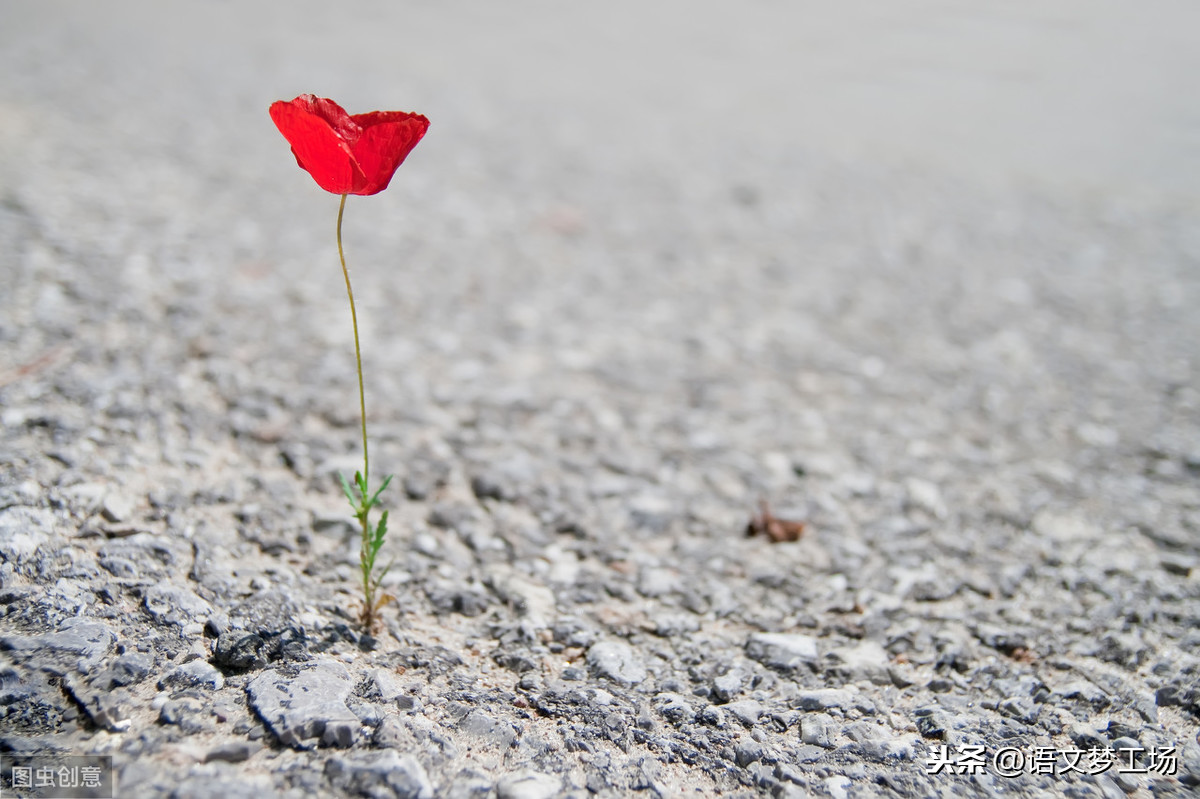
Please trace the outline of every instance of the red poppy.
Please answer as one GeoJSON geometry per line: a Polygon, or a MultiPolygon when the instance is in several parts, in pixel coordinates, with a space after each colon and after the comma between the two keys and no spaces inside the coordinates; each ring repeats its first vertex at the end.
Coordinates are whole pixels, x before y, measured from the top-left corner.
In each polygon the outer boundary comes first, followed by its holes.
{"type": "Polygon", "coordinates": [[[304,94],[289,102],[277,101],[269,107],[271,118],[289,143],[300,167],[309,172],[321,188],[336,194],[373,195],[387,188],[395,171],[428,130],[429,120],[422,115],[403,112],[373,112],[351,116],[332,100],[304,94]]]}

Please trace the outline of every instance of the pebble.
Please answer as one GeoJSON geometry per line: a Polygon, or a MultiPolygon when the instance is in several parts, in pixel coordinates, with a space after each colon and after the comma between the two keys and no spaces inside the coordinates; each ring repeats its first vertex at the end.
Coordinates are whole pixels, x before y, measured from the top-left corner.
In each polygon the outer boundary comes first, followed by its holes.
{"type": "Polygon", "coordinates": [[[732,715],[746,727],[752,727],[757,724],[764,710],[760,702],[750,699],[731,702],[723,706],[724,710],[732,715]]]}
{"type": "Polygon", "coordinates": [[[689,698],[678,693],[664,692],[654,696],[654,704],[660,714],[669,722],[675,725],[691,723],[696,717],[689,698]]]}
{"type": "Polygon", "coordinates": [[[854,783],[848,777],[841,775],[827,777],[822,781],[825,788],[834,799],[848,799],[849,795],[849,790],[854,783]]]}
{"type": "Polygon", "coordinates": [[[632,648],[627,644],[617,641],[604,641],[592,645],[588,650],[586,657],[588,666],[595,675],[623,685],[631,686],[641,683],[648,675],[646,668],[640,661],[632,648]]]}
{"type": "Polygon", "coordinates": [[[752,738],[744,738],[736,744],[734,749],[735,761],[741,767],[746,768],[751,764],[761,760],[764,754],[764,748],[762,744],[752,738]]]}
{"type": "Polygon", "coordinates": [[[717,677],[711,682],[710,691],[713,698],[720,703],[729,702],[741,692],[743,683],[743,674],[739,671],[734,670],[717,677]]]}
{"type": "Polygon", "coordinates": [[[80,673],[86,674],[92,671],[110,651],[117,637],[108,626],[98,621],[80,617],[64,620],[55,632],[29,636],[19,635],[0,635],[0,649],[7,650],[17,658],[50,658],[61,664],[68,664],[80,673]]]}
{"type": "Polygon", "coordinates": [[[820,710],[832,708],[848,708],[853,706],[856,696],[852,691],[845,689],[835,689],[831,688],[805,691],[800,692],[793,702],[794,706],[802,710],[820,710]]]}
{"type": "Polygon", "coordinates": [[[562,788],[562,780],[558,776],[526,770],[503,777],[495,785],[497,799],[549,799],[558,795],[562,788]]]}
{"type": "Polygon", "coordinates": [[[533,625],[540,627],[548,626],[555,613],[557,602],[554,592],[549,588],[517,572],[507,565],[495,564],[488,569],[485,579],[487,583],[503,601],[509,603],[522,615],[528,618],[533,625]]]}
{"type": "Polygon", "coordinates": [[[210,604],[190,590],[169,584],[155,584],[146,589],[143,602],[147,610],[155,621],[162,623],[173,624],[181,627],[192,622],[205,623],[214,610],[210,604]]]}
{"type": "Polygon", "coordinates": [[[101,514],[106,521],[114,523],[126,522],[133,517],[135,502],[130,496],[121,492],[111,492],[105,496],[101,509],[101,514]]]}
{"type": "Polygon", "coordinates": [[[818,659],[817,641],[813,637],[801,634],[755,633],[749,637],[745,649],[747,656],[772,668],[783,671],[791,671],[801,667],[813,665],[818,659]]]}
{"type": "Polygon", "coordinates": [[[637,590],[642,595],[649,598],[659,597],[678,592],[680,588],[680,577],[675,570],[663,568],[648,568],[642,570],[639,577],[637,590]]]}
{"type": "Polygon", "coordinates": [[[821,713],[810,713],[800,716],[800,738],[805,744],[819,746],[825,748],[832,748],[834,732],[836,728],[834,721],[831,716],[821,713]]]}
{"type": "Polygon", "coordinates": [[[231,630],[220,635],[216,643],[212,660],[216,665],[233,670],[244,670],[261,668],[267,664],[266,643],[259,635],[243,630],[231,630]]]}
{"type": "Polygon", "coordinates": [[[202,688],[214,691],[218,691],[225,686],[225,679],[219,670],[206,661],[200,660],[193,660],[176,667],[167,672],[158,682],[157,687],[161,690],[175,690],[183,688],[202,688]]]}
{"type": "Polygon", "coordinates": [[[852,647],[842,647],[831,650],[827,657],[837,663],[829,670],[848,682],[856,682],[867,681],[882,685],[890,685],[892,681],[889,673],[890,657],[881,644],[871,640],[865,640],[852,647]]]}
{"type": "Polygon", "coordinates": [[[493,782],[480,772],[470,769],[464,769],[456,774],[450,782],[449,786],[444,788],[444,796],[448,799],[488,799],[493,793],[493,782]]]}
{"type": "Polygon", "coordinates": [[[353,689],[349,673],[341,663],[322,657],[298,668],[295,674],[272,670],[263,671],[247,684],[247,693],[252,707],[284,744],[299,749],[311,748],[317,744],[344,747],[352,745],[358,736],[359,720],[345,703],[353,689]]]}
{"type": "Polygon", "coordinates": [[[154,664],[153,658],[137,652],[123,654],[112,660],[106,668],[91,680],[91,685],[98,690],[105,691],[118,687],[136,684],[147,677],[152,669],[154,664]]]}
{"type": "Polygon", "coordinates": [[[339,794],[373,797],[394,797],[398,799],[433,799],[435,793],[424,768],[416,758],[409,754],[402,755],[391,749],[382,752],[349,757],[335,756],[328,759],[325,764],[324,773],[339,794]]]}
{"type": "Polygon", "coordinates": [[[516,734],[511,725],[498,720],[487,714],[477,710],[471,710],[457,725],[460,730],[473,737],[483,739],[487,744],[495,746],[502,750],[508,749],[516,739],[516,734]]]}
{"type": "Polygon", "coordinates": [[[26,561],[33,557],[40,547],[48,541],[55,527],[55,518],[51,512],[42,508],[20,507],[0,508],[0,560],[16,564],[26,561]]]}
{"type": "Polygon", "coordinates": [[[239,763],[247,760],[263,748],[262,744],[258,742],[245,740],[246,741],[231,741],[214,747],[207,752],[204,758],[204,762],[218,761],[232,763],[239,763]]]}

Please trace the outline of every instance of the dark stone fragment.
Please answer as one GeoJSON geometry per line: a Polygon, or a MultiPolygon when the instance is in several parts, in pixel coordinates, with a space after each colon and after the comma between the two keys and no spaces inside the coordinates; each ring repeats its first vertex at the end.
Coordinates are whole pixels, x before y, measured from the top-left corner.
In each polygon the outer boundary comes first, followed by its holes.
{"type": "MultiPolygon", "coordinates": [[[[303,630],[295,627],[288,627],[278,634],[267,639],[269,660],[281,660],[291,662],[302,662],[311,659],[308,647],[308,640],[303,630]]],[[[365,652],[371,649],[364,649],[365,652]]]]}
{"type": "Polygon", "coordinates": [[[492,599],[490,595],[481,590],[469,587],[461,587],[453,585],[435,585],[426,589],[426,594],[436,610],[441,614],[456,613],[471,617],[482,614],[490,606],[492,599]]]}
{"type": "Polygon", "coordinates": [[[1108,741],[1101,735],[1094,730],[1082,724],[1075,724],[1067,730],[1068,735],[1078,748],[1086,750],[1097,749],[1104,749],[1108,748],[1108,741]]]}
{"type": "Polygon", "coordinates": [[[266,642],[259,635],[243,630],[225,632],[218,638],[212,661],[218,667],[236,670],[244,670],[261,668],[267,664],[266,652],[267,648],[266,642]]]}
{"type": "Polygon", "coordinates": [[[499,665],[520,674],[536,670],[541,666],[537,655],[526,650],[508,651],[499,648],[493,656],[494,661],[499,665]]]}
{"type": "Polygon", "coordinates": [[[508,480],[502,475],[495,473],[486,472],[474,475],[471,481],[472,491],[478,499],[494,499],[500,501],[511,501],[516,498],[516,493],[508,480]]]}
{"type": "Polygon", "coordinates": [[[91,682],[91,686],[98,690],[107,691],[117,687],[132,685],[141,681],[148,675],[154,662],[149,656],[134,652],[122,655],[113,660],[107,668],[96,676],[91,682]]]}
{"type": "Polygon", "coordinates": [[[922,736],[926,738],[944,740],[949,728],[949,720],[944,713],[934,708],[921,708],[915,711],[916,718],[915,725],[922,736]]]}
{"type": "Polygon", "coordinates": [[[243,762],[262,749],[262,743],[248,741],[235,741],[222,744],[215,747],[206,754],[205,762],[219,761],[233,763],[243,762]]]}

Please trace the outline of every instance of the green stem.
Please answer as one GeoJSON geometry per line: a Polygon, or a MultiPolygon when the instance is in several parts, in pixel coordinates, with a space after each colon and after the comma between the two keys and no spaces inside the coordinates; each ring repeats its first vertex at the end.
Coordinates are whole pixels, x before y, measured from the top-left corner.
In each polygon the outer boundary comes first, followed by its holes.
{"type": "MultiPolygon", "coordinates": [[[[361,427],[364,458],[364,467],[363,476],[365,485],[369,486],[369,461],[364,382],[362,366],[360,342],[354,298],[343,249],[342,240],[342,222],[347,194],[342,194],[337,221],[337,245],[351,309],[355,346],[356,359],[360,398],[361,427]]],[[[364,530],[364,539],[367,535],[367,524],[365,513],[362,519],[364,530]]]]}

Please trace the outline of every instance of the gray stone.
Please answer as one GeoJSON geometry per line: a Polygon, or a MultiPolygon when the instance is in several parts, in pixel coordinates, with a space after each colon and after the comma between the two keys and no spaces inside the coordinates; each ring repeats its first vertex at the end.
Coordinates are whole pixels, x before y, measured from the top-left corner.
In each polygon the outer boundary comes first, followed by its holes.
{"type": "Polygon", "coordinates": [[[116,639],[115,634],[103,623],[82,617],[75,617],[63,621],[56,632],[30,636],[18,635],[0,635],[0,650],[10,651],[15,659],[22,660],[37,657],[40,664],[50,665],[42,659],[48,658],[57,664],[68,664],[76,670],[85,674],[91,672],[109,652],[116,639]]]}
{"type": "Polygon", "coordinates": [[[516,734],[511,725],[496,719],[478,710],[471,710],[458,724],[459,729],[467,734],[480,739],[503,750],[509,748],[516,739],[516,734]]]}
{"type": "Polygon", "coordinates": [[[341,795],[357,795],[369,797],[395,797],[399,799],[432,799],[435,793],[424,768],[412,755],[401,755],[393,750],[387,750],[383,752],[353,757],[331,757],[325,763],[325,775],[341,795]]]}
{"type": "Polygon", "coordinates": [[[449,785],[444,788],[443,795],[448,799],[487,799],[492,795],[493,781],[484,774],[471,769],[465,769],[454,776],[449,785]]]}
{"type": "Polygon", "coordinates": [[[386,703],[391,703],[404,712],[417,713],[421,712],[423,706],[419,698],[407,692],[399,677],[394,671],[386,669],[374,669],[371,673],[371,683],[372,687],[370,695],[386,703]]]}
{"type": "Polygon", "coordinates": [[[722,707],[745,726],[751,727],[757,724],[763,712],[763,707],[761,703],[754,700],[748,699],[728,703],[722,707]]]}
{"type": "Polygon", "coordinates": [[[132,725],[129,716],[133,703],[128,691],[122,688],[107,690],[95,690],[71,673],[63,677],[62,686],[87,714],[94,724],[112,732],[124,732],[132,725]]]}
{"type": "Polygon", "coordinates": [[[734,748],[735,760],[739,766],[744,768],[762,759],[764,754],[764,748],[762,744],[752,738],[745,738],[737,743],[734,748]]]}
{"type": "Polygon", "coordinates": [[[145,589],[144,604],[147,610],[156,621],[181,626],[193,622],[205,623],[214,610],[210,604],[190,590],[169,584],[156,584],[145,589]]]}
{"type": "Polygon", "coordinates": [[[810,636],[799,634],[755,633],[749,637],[745,649],[747,656],[772,668],[783,671],[790,671],[801,667],[813,665],[819,658],[816,639],[810,636]]]}
{"type": "Polygon", "coordinates": [[[646,568],[641,571],[638,582],[638,590],[643,596],[653,598],[675,593],[680,589],[680,576],[675,570],[666,568],[646,568]]]}
{"type": "Polygon", "coordinates": [[[603,641],[592,645],[588,650],[586,657],[587,663],[593,674],[623,685],[637,685],[647,678],[647,671],[632,648],[627,644],[617,641],[603,641]]]}
{"type": "Polygon", "coordinates": [[[853,706],[856,696],[852,691],[844,689],[818,689],[801,692],[794,701],[795,706],[802,710],[821,710],[833,708],[848,708],[853,706]]]}
{"type": "Polygon", "coordinates": [[[231,623],[263,636],[267,636],[277,634],[294,626],[299,610],[294,600],[285,593],[277,589],[265,589],[251,596],[234,606],[228,613],[231,623]]]}
{"type": "Polygon", "coordinates": [[[654,614],[652,618],[656,635],[666,638],[677,637],[700,629],[700,620],[692,614],[668,613],[654,614]]]}
{"type": "Polygon", "coordinates": [[[889,685],[892,681],[889,673],[890,657],[885,649],[875,641],[865,640],[855,646],[833,649],[828,656],[835,664],[831,667],[834,674],[849,682],[869,681],[881,685],[889,685]]]}
{"type": "Polygon", "coordinates": [[[49,511],[41,508],[25,507],[0,508],[0,560],[15,564],[30,560],[40,547],[48,541],[55,529],[56,521],[54,515],[49,511]]]}
{"type": "Polygon", "coordinates": [[[209,690],[219,690],[225,686],[225,680],[221,672],[209,663],[202,660],[193,660],[175,667],[162,676],[158,683],[159,690],[168,690],[184,688],[203,688],[209,690]]]}
{"type": "Polygon", "coordinates": [[[1041,710],[1040,706],[1034,703],[1032,699],[1028,697],[1019,696],[1006,698],[998,703],[997,710],[1003,714],[1027,724],[1032,724],[1036,722],[1041,710]]]}
{"type": "Polygon", "coordinates": [[[711,696],[719,703],[725,703],[730,701],[742,691],[743,677],[742,672],[734,670],[715,678],[710,687],[711,696]]]}
{"type": "Polygon", "coordinates": [[[101,514],[106,521],[117,523],[128,521],[134,514],[135,502],[131,497],[122,492],[112,492],[104,497],[101,509],[101,514]]]}
{"type": "Polygon", "coordinates": [[[90,684],[93,689],[104,691],[118,687],[136,684],[148,676],[154,664],[153,658],[137,652],[130,652],[117,657],[101,672],[91,679],[90,684]]]}
{"type": "Polygon", "coordinates": [[[675,506],[668,497],[655,493],[644,493],[630,499],[628,505],[631,518],[633,525],[655,531],[664,531],[676,514],[675,506]]]}
{"type": "Polygon", "coordinates": [[[688,698],[677,693],[665,692],[656,695],[653,700],[655,708],[671,723],[677,725],[689,723],[694,719],[696,715],[688,698]]]}
{"type": "Polygon", "coordinates": [[[1068,736],[1078,748],[1086,750],[1097,748],[1103,749],[1108,748],[1108,742],[1105,736],[1086,724],[1078,723],[1070,726],[1067,731],[1068,736]]]}
{"type": "Polygon", "coordinates": [[[169,700],[163,703],[159,710],[159,720],[162,724],[177,726],[188,734],[195,734],[206,729],[206,722],[210,714],[198,698],[190,696],[184,696],[178,699],[169,700]]]}
{"type": "Polygon", "coordinates": [[[553,590],[515,571],[510,567],[499,563],[489,567],[486,577],[486,582],[501,599],[511,605],[522,615],[528,618],[533,625],[540,627],[547,627],[556,609],[556,600],[553,590]]]}
{"type": "Polygon", "coordinates": [[[821,713],[810,713],[800,717],[800,737],[804,744],[819,746],[825,748],[832,748],[835,726],[833,719],[829,715],[821,713]]]}
{"type": "Polygon", "coordinates": [[[554,775],[526,770],[501,778],[496,785],[496,791],[497,799],[548,799],[558,795],[562,787],[562,780],[554,775]]]}
{"type": "Polygon", "coordinates": [[[208,751],[204,758],[204,762],[212,762],[216,761],[234,763],[244,762],[263,748],[261,742],[245,740],[238,740],[217,745],[208,751]]]}
{"type": "Polygon", "coordinates": [[[348,671],[341,663],[328,659],[319,659],[299,668],[295,676],[275,670],[266,671],[247,683],[247,691],[251,706],[284,744],[299,749],[310,748],[318,743],[343,747],[351,745],[358,736],[359,720],[345,703],[353,689],[348,671]]]}

